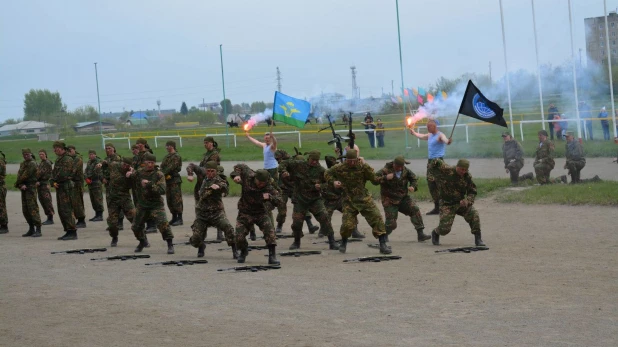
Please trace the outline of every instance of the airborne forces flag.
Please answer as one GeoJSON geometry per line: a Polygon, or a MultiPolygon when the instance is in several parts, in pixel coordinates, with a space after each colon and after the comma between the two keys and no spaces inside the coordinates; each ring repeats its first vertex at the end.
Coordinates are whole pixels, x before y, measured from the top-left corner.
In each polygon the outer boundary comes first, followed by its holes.
{"type": "Polygon", "coordinates": [[[503,109],[495,103],[487,99],[473,83],[469,80],[464,97],[460,106],[459,113],[486,122],[502,126],[508,128],[507,124],[503,116],[503,109]]]}

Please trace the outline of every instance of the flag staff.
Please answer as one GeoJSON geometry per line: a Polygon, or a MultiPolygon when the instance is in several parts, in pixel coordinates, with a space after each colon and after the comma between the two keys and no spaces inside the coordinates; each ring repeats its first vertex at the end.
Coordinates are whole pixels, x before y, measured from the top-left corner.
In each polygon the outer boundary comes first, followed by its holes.
{"type": "Polygon", "coordinates": [[[502,31],[502,35],[504,55],[506,73],[507,91],[508,100],[509,108],[509,112],[511,127],[511,136],[514,137],[514,133],[512,113],[511,102],[510,86],[508,66],[507,57],[507,52],[505,36],[504,22],[503,13],[502,0],[499,0],[500,8],[501,21],[502,31]]]}
{"type": "Polygon", "coordinates": [[[456,119],[456,120],[453,126],[451,133],[449,137],[449,141],[452,138],[455,128],[456,125],[460,114],[458,112],[456,119]]]}

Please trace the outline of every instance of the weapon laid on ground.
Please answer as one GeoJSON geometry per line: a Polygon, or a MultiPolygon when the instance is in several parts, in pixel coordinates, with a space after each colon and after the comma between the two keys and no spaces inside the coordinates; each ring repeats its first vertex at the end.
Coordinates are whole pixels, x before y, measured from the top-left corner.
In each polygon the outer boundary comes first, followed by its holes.
{"type": "Polygon", "coordinates": [[[99,258],[95,258],[89,259],[94,261],[101,260],[111,260],[109,261],[115,260],[119,260],[124,261],[129,259],[134,260],[142,258],[149,258],[152,256],[145,254],[140,254],[142,255],[135,254],[131,254],[133,255],[122,255],[107,257],[99,258]]]}
{"type": "MultiPolygon", "coordinates": [[[[320,251],[313,251],[309,250],[311,251],[298,251],[282,252],[278,253],[278,255],[283,256],[292,256],[297,257],[311,255],[322,254],[322,252],[320,251]]],[[[264,255],[267,256],[269,255],[264,255]]]]}
{"type": "MultiPolygon", "coordinates": [[[[290,234],[277,234],[275,235],[276,239],[285,239],[294,238],[294,236],[290,234]]],[[[256,238],[263,239],[263,236],[260,236],[256,238]]]]}
{"type": "MultiPolygon", "coordinates": [[[[266,250],[269,248],[266,246],[248,245],[247,247],[248,251],[255,250],[266,250]]],[[[228,251],[233,249],[230,247],[226,248],[221,248],[217,250],[219,251],[228,251]]]]}
{"type": "Polygon", "coordinates": [[[216,270],[219,272],[252,272],[265,271],[273,269],[280,269],[282,265],[251,265],[247,266],[243,266],[221,269],[216,270]]]}
{"type": "MultiPolygon", "coordinates": [[[[363,241],[363,239],[355,238],[348,238],[347,242],[358,242],[363,241]]],[[[311,244],[329,244],[329,241],[327,240],[323,240],[325,241],[316,241],[311,244]]],[[[341,240],[335,240],[336,243],[341,243],[341,240]]]]}
{"type": "Polygon", "coordinates": [[[483,246],[474,246],[472,247],[463,247],[440,250],[435,251],[435,253],[458,253],[456,252],[468,253],[487,250],[490,248],[483,246]]]}
{"type": "Polygon", "coordinates": [[[107,251],[107,248],[87,248],[85,249],[76,249],[64,251],[59,251],[51,252],[51,254],[81,254],[99,252],[103,252],[107,251]]]}
{"type": "Polygon", "coordinates": [[[202,260],[185,260],[171,261],[167,261],[152,263],[146,263],[145,265],[149,266],[150,265],[165,265],[163,266],[172,265],[180,266],[189,265],[200,264],[204,264],[208,263],[208,261],[204,259],[200,259],[202,260]]]}
{"type": "MultiPolygon", "coordinates": [[[[221,243],[224,241],[216,240],[204,240],[203,242],[206,244],[216,244],[221,243]]],[[[172,244],[176,246],[181,245],[189,245],[191,244],[190,241],[183,241],[185,242],[174,243],[172,244]]]]}
{"type": "Polygon", "coordinates": [[[343,137],[335,132],[334,126],[330,114],[326,115],[326,116],[329,122],[329,126],[325,127],[322,128],[318,130],[318,133],[327,129],[331,129],[333,139],[332,139],[328,141],[328,145],[330,145],[335,144],[337,149],[339,150],[339,156],[343,156],[343,147],[342,142],[349,139],[344,137],[343,137]]]}
{"type": "Polygon", "coordinates": [[[379,262],[384,261],[397,260],[403,258],[400,256],[368,256],[366,257],[361,257],[352,259],[348,259],[342,261],[344,262],[379,262]]]}

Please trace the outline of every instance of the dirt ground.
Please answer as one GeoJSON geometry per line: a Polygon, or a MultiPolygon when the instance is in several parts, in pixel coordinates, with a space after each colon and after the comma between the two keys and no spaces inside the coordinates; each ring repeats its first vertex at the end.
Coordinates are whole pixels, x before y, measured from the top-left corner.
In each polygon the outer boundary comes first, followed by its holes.
{"type": "MultiPolygon", "coordinates": [[[[125,230],[121,232],[119,246],[104,253],[77,255],[50,255],[51,251],[108,246],[110,240],[103,222],[89,222],[87,229],[79,229],[79,241],[57,241],[63,230],[58,220],[54,226],[43,226],[43,238],[21,238],[27,227],[21,214],[19,193],[8,192],[10,233],[0,236],[0,346],[290,346],[615,346],[618,338],[618,237],[615,224],[616,208],[506,205],[487,199],[478,201],[484,239],[490,250],[468,254],[435,254],[434,250],[471,245],[474,239],[464,221],[458,216],[451,234],[442,238],[442,247],[418,242],[409,219],[400,216],[398,228],[390,238],[394,253],[403,259],[378,263],[343,263],[344,259],[379,254],[366,243],[375,242],[365,221],[359,227],[368,237],[365,242],[349,243],[347,254],[327,250],[326,244],[312,244],[316,236],[307,234],[301,247],[306,250],[323,250],[322,254],[295,258],[281,257],[282,269],[255,273],[217,273],[217,269],[237,266],[229,251],[216,251],[225,245],[208,245],[205,255],[210,264],[179,267],[145,266],[148,262],[196,258],[196,250],[190,246],[176,246],[176,255],[167,255],[165,244],[158,235],[150,234],[151,248],[144,249],[151,259],[95,262],[91,258],[133,253],[136,243],[125,221],[125,230]]],[[[176,242],[188,240],[194,209],[192,197],[185,196],[185,226],[173,228],[176,242]]],[[[267,251],[250,251],[247,264],[265,264],[267,251]]],[[[228,216],[235,219],[237,198],[225,199],[228,216]]],[[[424,217],[428,232],[439,223],[436,215],[424,217]]],[[[340,214],[336,211],[332,221],[336,231],[340,227],[340,214]]],[[[278,251],[286,251],[292,240],[282,239],[278,251]]],[[[429,211],[430,205],[422,202],[421,211],[429,211]]],[[[284,233],[291,233],[287,222],[284,233]]],[[[88,203],[89,218],[93,217],[88,203]]]]}

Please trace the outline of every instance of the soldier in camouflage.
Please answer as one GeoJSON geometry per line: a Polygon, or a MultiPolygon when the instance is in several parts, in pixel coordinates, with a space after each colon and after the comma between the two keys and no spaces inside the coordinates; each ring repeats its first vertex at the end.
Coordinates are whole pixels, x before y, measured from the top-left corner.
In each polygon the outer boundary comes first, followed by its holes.
{"type": "Polygon", "coordinates": [[[135,208],[132,202],[130,192],[132,185],[131,180],[125,176],[131,168],[132,162],[131,158],[125,157],[120,160],[122,161],[112,160],[109,161],[105,160],[97,164],[97,168],[103,169],[107,174],[108,179],[107,184],[107,194],[108,217],[107,219],[109,234],[112,239],[110,246],[117,247],[119,230],[118,225],[118,220],[121,214],[125,215],[131,223],[135,215],[135,208]]]}
{"type": "Polygon", "coordinates": [[[165,176],[166,188],[166,195],[167,205],[172,215],[171,226],[176,226],[183,225],[183,220],[182,216],[183,212],[183,203],[181,186],[182,180],[179,173],[182,168],[182,159],[176,150],[176,145],[175,141],[168,141],[166,144],[167,155],[163,158],[160,169],[165,176]]]}
{"type": "Polygon", "coordinates": [[[418,180],[416,175],[404,165],[410,163],[405,160],[403,156],[399,155],[393,161],[386,164],[384,168],[376,172],[376,177],[383,177],[380,186],[380,191],[382,204],[385,212],[385,225],[388,241],[388,237],[397,226],[397,220],[399,212],[409,217],[417,232],[417,238],[418,242],[422,242],[431,238],[431,236],[424,234],[424,226],[422,216],[418,207],[408,193],[417,191],[418,187],[418,180]]]}
{"type": "Polygon", "coordinates": [[[287,203],[291,196],[294,186],[291,177],[282,177],[281,173],[282,167],[283,169],[282,163],[290,159],[290,155],[283,149],[277,149],[274,154],[275,158],[279,164],[278,171],[278,186],[281,191],[281,203],[277,207],[278,212],[276,219],[277,225],[275,231],[277,233],[282,233],[282,228],[285,221],[287,217],[287,203]]]}
{"type": "Polygon", "coordinates": [[[265,241],[269,250],[268,264],[279,264],[276,255],[276,242],[274,228],[268,215],[268,208],[265,203],[268,201],[275,205],[280,204],[280,192],[274,187],[275,182],[271,177],[268,171],[263,169],[254,171],[244,164],[236,164],[230,176],[233,178],[234,182],[242,185],[241,196],[238,202],[238,212],[236,224],[236,243],[240,252],[238,259],[238,263],[244,263],[248,252],[248,244],[246,238],[250,228],[254,225],[257,225],[263,233],[265,241]]]}
{"type": "Polygon", "coordinates": [[[535,156],[534,167],[536,174],[537,182],[542,185],[552,183],[550,179],[550,173],[553,169],[555,165],[554,158],[554,143],[547,139],[548,135],[545,130],[538,131],[539,145],[536,150],[535,156]]]}
{"type": "Polygon", "coordinates": [[[8,219],[6,201],[6,195],[7,193],[5,180],[6,176],[6,162],[4,153],[0,150],[0,234],[5,234],[9,232],[8,225],[8,219]]]}
{"type": "Polygon", "coordinates": [[[39,157],[41,160],[37,170],[37,182],[36,184],[39,201],[47,218],[47,220],[41,224],[44,225],[50,225],[54,224],[53,217],[55,213],[50,189],[49,180],[51,177],[53,167],[53,163],[48,159],[46,149],[40,149],[38,153],[39,157]]]}
{"type": "Polygon", "coordinates": [[[162,172],[155,166],[156,158],[152,153],[145,153],[143,156],[143,167],[137,170],[132,168],[126,173],[126,177],[133,181],[133,187],[136,187],[137,203],[137,209],[136,214],[132,223],[132,229],[136,238],[140,241],[134,252],[140,252],[148,245],[144,230],[144,223],[148,218],[152,219],[168,246],[167,254],[174,254],[173,237],[174,237],[166,217],[162,195],[165,195],[165,178],[162,172]]]}
{"type": "Polygon", "coordinates": [[[474,235],[476,246],[486,246],[481,238],[481,232],[479,214],[473,206],[477,192],[476,187],[469,172],[469,161],[461,158],[457,163],[456,167],[452,167],[441,161],[437,161],[432,164],[435,167],[439,184],[440,194],[440,217],[439,226],[432,231],[431,237],[433,245],[440,245],[439,240],[440,236],[447,235],[450,231],[456,215],[462,216],[466,222],[470,225],[472,234],[474,235]]]}
{"type": "MultiPolygon", "coordinates": [[[[134,170],[145,167],[145,163],[144,156],[148,153],[153,154],[153,152],[150,148],[148,144],[146,139],[142,138],[138,138],[135,145],[137,149],[137,153],[134,153],[133,164],[134,170]]],[[[145,234],[152,233],[157,233],[157,228],[153,219],[149,217],[145,220],[146,226],[145,234]]],[[[137,193],[134,193],[133,198],[136,205],[138,204],[137,199],[137,193]]],[[[138,185],[132,189],[135,191],[139,190],[138,185]]]]}
{"type": "MultiPolygon", "coordinates": [[[[107,163],[116,162],[121,162],[122,158],[116,152],[115,146],[111,143],[106,143],[105,146],[106,156],[105,160],[107,163]]],[[[105,187],[105,192],[106,204],[109,211],[109,202],[110,198],[109,193],[109,183],[110,177],[109,168],[110,167],[106,166],[101,168],[102,182],[105,187]]],[[[123,225],[124,213],[121,211],[118,217],[118,230],[123,230],[123,225]]],[[[109,231],[109,228],[106,230],[109,231]]]]}
{"type": "Polygon", "coordinates": [[[226,178],[218,173],[218,167],[217,163],[213,161],[208,161],[205,168],[199,167],[193,163],[191,168],[194,172],[203,171],[200,175],[204,176],[200,190],[200,199],[196,207],[196,218],[192,226],[193,234],[190,240],[191,245],[198,248],[198,257],[204,257],[206,233],[208,227],[214,227],[224,232],[227,243],[232,249],[234,259],[237,259],[237,251],[234,230],[226,215],[222,198],[229,193],[229,186],[226,178]]]}
{"type": "MultiPolygon", "coordinates": [[[[64,142],[60,141],[55,141],[52,146],[56,155],[57,155],[52,172],[50,183],[56,190],[56,200],[59,217],[66,233],[57,239],[61,240],[75,240],[78,238],[76,229],[75,220],[73,216],[73,179],[75,160],[69,155],[68,150],[64,142]]],[[[81,172],[81,167],[79,171],[81,172]]]]}
{"type": "Polygon", "coordinates": [[[520,182],[528,179],[532,180],[535,176],[531,172],[522,176],[518,176],[520,171],[524,165],[523,150],[520,144],[511,137],[510,133],[503,131],[502,136],[504,142],[502,148],[504,162],[506,173],[510,174],[511,184],[516,186],[520,182]]]}
{"type": "Polygon", "coordinates": [[[75,146],[69,145],[67,147],[69,151],[69,155],[74,159],[74,171],[72,176],[74,183],[72,190],[73,194],[72,204],[73,202],[73,211],[74,215],[77,220],[76,227],[79,228],[86,228],[85,215],[85,210],[83,198],[84,193],[83,188],[85,180],[83,170],[83,162],[81,154],[77,152],[75,146]]]}
{"type": "Polygon", "coordinates": [[[29,226],[29,230],[21,236],[26,237],[41,237],[41,221],[39,211],[39,207],[37,203],[36,185],[37,179],[37,166],[36,162],[33,158],[33,153],[28,147],[21,150],[24,160],[20,165],[15,184],[14,187],[21,190],[22,212],[29,226]]]}
{"type": "Polygon", "coordinates": [[[571,177],[571,183],[574,184],[578,183],[599,182],[601,181],[598,175],[596,175],[591,179],[582,180],[580,174],[581,170],[585,167],[586,161],[582,144],[574,138],[574,132],[566,132],[566,162],[564,166],[564,169],[568,170],[568,173],[571,177]]]}
{"type": "Polygon", "coordinates": [[[291,177],[294,184],[294,188],[293,192],[295,203],[292,218],[292,229],[294,237],[294,241],[289,250],[300,249],[301,239],[304,235],[302,231],[303,224],[306,213],[309,212],[313,214],[320,224],[320,228],[328,238],[329,242],[329,249],[334,250],[339,249],[335,242],[333,229],[327,212],[324,205],[324,201],[321,196],[322,188],[326,186],[325,170],[319,163],[321,152],[314,150],[309,152],[307,159],[297,160],[288,160],[281,163],[282,168],[280,173],[284,177],[291,177]]]}
{"type": "Polygon", "coordinates": [[[346,252],[347,240],[351,235],[357,223],[357,217],[359,213],[363,216],[372,228],[373,237],[379,239],[380,249],[380,253],[385,254],[393,253],[386,243],[386,233],[384,221],[371,195],[365,187],[367,181],[377,184],[382,182],[383,177],[377,177],[371,167],[358,159],[357,151],[354,148],[346,151],[346,162],[335,165],[326,172],[326,179],[337,189],[343,189],[345,196],[343,203],[343,212],[342,223],[340,231],[342,238],[340,249],[341,254],[346,252]]]}
{"type": "Polygon", "coordinates": [[[103,213],[104,209],[102,189],[102,176],[100,170],[96,170],[96,165],[102,161],[96,154],[95,150],[89,150],[89,160],[86,166],[85,173],[85,181],[88,188],[91,204],[96,216],[88,220],[92,222],[103,221],[103,213]]]}

